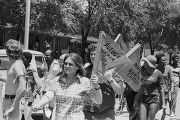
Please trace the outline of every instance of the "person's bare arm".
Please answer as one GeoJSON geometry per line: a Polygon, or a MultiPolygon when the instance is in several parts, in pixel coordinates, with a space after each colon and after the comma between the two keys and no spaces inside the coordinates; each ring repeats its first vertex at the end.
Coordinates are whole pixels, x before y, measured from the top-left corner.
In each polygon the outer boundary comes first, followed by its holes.
{"type": "Polygon", "coordinates": [[[89,88],[91,88],[90,92],[90,96],[91,96],[93,102],[97,104],[101,104],[102,102],[102,93],[99,83],[98,85],[99,80],[98,76],[94,75],[92,75],[90,80],[91,81],[87,82],[88,86],[92,86],[89,88]]]}
{"type": "Polygon", "coordinates": [[[39,102],[37,104],[33,105],[33,111],[35,111],[35,112],[40,109],[52,100],[54,96],[54,93],[51,91],[47,91],[43,96],[39,102]]]}
{"type": "Polygon", "coordinates": [[[36,83],[38,87],[41,87],[42,83],[42,82],[44,79],[44,77],[40,78],[37,71],[33,71],[33,76],[36,83]]]}
{"type": "Polygon", "coordinates": [[[116,93],[120,95],[121,94],[123,94],[125,88],[125,84],[123,82],[122,78],[119,76],[115,76],[112,70],[109,70],[109,72],[108,70],[106,74],[105,72],[105,76],[99,74],[99,78],[100,76],[103,80],[104,78],[104,81],[108,82],[116,93]]]}
{"type": "Polygon", "coordinates": [[[15,108],[19,103],[19,102],[23,96],[25,92],[26,88],[26,84],[25,77],[23,76],[19,76],[18,79],[18,85],[19,83],[18,87],[19,86],[16,92],[16,96],[11,107],[15,108]]]}
{"type": "Polygon", "coordinates": [[[16,96],[11,107],[14,108],[19,104],[19,102],[23,96],[25,92],[26,88],[25,72],[25,68],[22,62],[17,62],[14,66],[14,70],[15,74],[17,77],[16,76],[16,81],[14,82],[18,83],[18,88],[16,92],[16,96]]]}

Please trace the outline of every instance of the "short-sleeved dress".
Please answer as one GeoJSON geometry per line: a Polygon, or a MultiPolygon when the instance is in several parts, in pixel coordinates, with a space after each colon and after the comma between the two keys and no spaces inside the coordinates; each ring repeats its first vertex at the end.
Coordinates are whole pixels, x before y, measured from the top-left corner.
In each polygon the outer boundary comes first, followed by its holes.
{"type": "MultiPolygon", "coordinates": [[[[65,78],[58,77],[54,78],[54,79],[46,90],[54,93],[55,101],[52,117],[52,120],[84,120],[85,118],[83,113],[84,101],[87,92],[88,93],[90,89],[90,82],[88,78],[78,76],[74,78],[72,83],[69,85],[68,86],[65,82],[65,78]]],[[[51,99],[54,98],[50,95],[48,95],[48,91],[46,95],[51,99]]]]}
{"type": "Polygon", "coordinates": [[[153,103],[157,103],[160,104],[161,102],[161,95],[160,90],[162,89],[163,85],[163,79],[162,74],[159,70],[155,69],[154,73],[151,75],[147,77],[142,77],[143,82],[144,82],[142,86],[143,90],[143,95],[142,102],[145,103],[149,104],[153,103]]]}

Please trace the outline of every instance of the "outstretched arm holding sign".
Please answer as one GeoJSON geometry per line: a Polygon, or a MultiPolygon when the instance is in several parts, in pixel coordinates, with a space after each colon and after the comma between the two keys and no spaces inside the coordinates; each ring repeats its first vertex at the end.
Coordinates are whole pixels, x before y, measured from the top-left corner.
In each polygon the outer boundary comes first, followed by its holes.
{"type": "Polygon", "coordinates": [[[106,71],[104,77],[101,73],[97,72],[96,73],[99,78],[99,79],[103,79],[101,81],[103,80],[104,81],[108,84],[110,84],[113,89],[116,93],[120,95],[123,94],[125,87],[125,85],[122,78],[113,70],[115,69],[111,69],[111,70],[106,71]]]}

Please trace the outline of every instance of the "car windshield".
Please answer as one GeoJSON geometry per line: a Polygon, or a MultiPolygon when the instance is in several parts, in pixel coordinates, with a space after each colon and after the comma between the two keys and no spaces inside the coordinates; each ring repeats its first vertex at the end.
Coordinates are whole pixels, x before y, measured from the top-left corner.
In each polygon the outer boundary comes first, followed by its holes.
{"type": "MultiPolygon", "coordinates": [[[[7,56],[6,57],[2,56],[4,57],[0,57],[0,59],[3,59],[3,61],[7,61],[7,65],[5,62],[5,64],[1,64],[0,66],[0,70],[6,70],[10,67],[9,64],[9,60],[7,56]]],[[[35,59],[37,67],[40,68],[43,63],[44,59],[43,61],[43,56],[35,56],[35,59]]]]}
{"type": "Polygon", "coordinates": [[[6,55],[6,57],[2,56],[4,57],[0,56],[1,61],[3,58],[3,61],[7,61],[3,63],[5,64],[1,64],[0,66],[0,70],[7,70],[9,67],[9,59],[6,55]]]}
{"type": "Polygon", "coordinates": [[[35,58],[36,64],[38,68],[42,65],[43,61],[43,56],[35,56],[35,58]]]}

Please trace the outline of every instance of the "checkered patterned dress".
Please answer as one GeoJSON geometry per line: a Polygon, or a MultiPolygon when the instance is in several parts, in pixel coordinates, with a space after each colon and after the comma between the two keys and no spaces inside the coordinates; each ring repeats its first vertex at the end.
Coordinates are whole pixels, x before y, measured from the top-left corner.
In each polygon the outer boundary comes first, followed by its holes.
{"type": "MultiPolygon", "coordinates": [[[[49,89],[47,90],[53,91],[55,96],[55,104],[53,113],[52,120],[84,120],[83,108],[84,106],[84,100],[86,95],[85,94],[81,94],[82,92],[86,92],[88,93],[90,89],[90,82],[88,78],[77,76],[70,85],[67,85],[65,82],[65,78],[59,79],[59,77],[55,78],[55,80],[52,80],[57,82],[52,82],[50,86],[49,84],[49,89]]],[[[50,95],[49,97],[51,98],[50,95]]]]}

